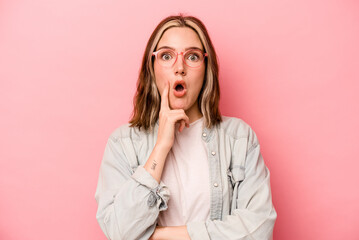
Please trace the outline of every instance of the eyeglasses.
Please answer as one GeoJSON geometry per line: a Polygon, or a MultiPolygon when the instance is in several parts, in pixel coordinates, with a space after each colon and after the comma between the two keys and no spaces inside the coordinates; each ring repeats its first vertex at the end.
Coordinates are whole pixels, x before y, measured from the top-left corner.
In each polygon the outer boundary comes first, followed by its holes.
{"type": "Polygon", "coordinates": [[[176,52],[170,49],[161,49],[157,51],[152,53],[152,55],[156,57],[156,59],[161,66],[166,67],[172,67],[176,61],[178,57],[178,55],[183,55],[183,62],[188,66],[192,68],[200,67],[204,60],[204,58],[209,55],[206,53],[204,53],[200,50],[196,49],[190,49],[184,52],[176,52]]]}

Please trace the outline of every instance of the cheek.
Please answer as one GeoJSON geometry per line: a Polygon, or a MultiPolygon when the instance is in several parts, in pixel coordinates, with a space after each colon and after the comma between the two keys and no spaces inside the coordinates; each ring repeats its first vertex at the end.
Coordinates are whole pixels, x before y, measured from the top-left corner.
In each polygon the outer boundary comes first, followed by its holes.
{"type": "Polygon", "coordinates": [[[155,63],[154,69],[156,84],[161,94],[165,86],[165,82],[168,78],[168,73],[162,68],[156,66],[156,64],[155,63]]]}
{"type": "Polygon", "coordinates": [[[197,92],[199,93],[202,87],[204,80],[204,71],[205,70],[201,71],[196,72],[196,73],[193,79],[194,80],[194,84],[196,91],[197,92]]]}

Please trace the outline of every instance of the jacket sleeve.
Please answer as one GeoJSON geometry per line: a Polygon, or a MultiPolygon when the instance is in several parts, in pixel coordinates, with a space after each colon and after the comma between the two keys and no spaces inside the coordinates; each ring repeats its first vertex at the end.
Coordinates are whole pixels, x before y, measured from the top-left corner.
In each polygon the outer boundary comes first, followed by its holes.
{"type": "Polygon", "coordinates": [[[239,184],[238,189],[234,188],[234,197],[232,201],[236,201],[232,206],[231,214],[226,216],[223,220],[210,220],[198,222],[189,222],[187,225],[188,232],[192,240],[226,239],[229,240],[265,240],[272,239],[274,225],[277,215],[272,202],[270,183],[270,173],[268,169],[265,165],[264,161],[260,152],[260,146],[254,133],[254,142],[248,150],[245,157],[244,176],[245,176],[239,184]]]}
{"type": "Polygon", "coordinates": [[[99,224],[102,230],[108,239],[115,240],[124,240],[135,239],[148,240],[153,233],[155,229],[159,212],[167,209],[167,204],[170,194],[168,189],[161,180],[160,184],[140,165],[133,171],[129,162],[137,160],[133,151],[125,150],[129,142],[131,142],[129,138],[116,138],[111,135],[107,142],[104,153],[100,169],[98,183],[95,196],[98,206],[96,217],[99,224]]]}

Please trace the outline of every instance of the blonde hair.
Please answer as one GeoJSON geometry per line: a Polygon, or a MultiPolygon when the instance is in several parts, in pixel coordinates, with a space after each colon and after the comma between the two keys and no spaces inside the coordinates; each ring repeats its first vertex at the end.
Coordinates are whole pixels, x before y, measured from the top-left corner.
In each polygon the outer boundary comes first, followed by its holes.
{"type": "Polygon", "coordinates": [[[208,56],[205,60],[206,68],[203,85],[198,97],[198,106],[200,111],[204,117],[204,126],[210,128],[220,123],[222,119],[219,109],[219,103],[220,93],[218,77],[219,73],[217,58],[216,53],[205,26],[198,18],[191,16],[186,16],[180,14],[167,17],[159,23],[149,38],[144,54],[137,84],[137,90],[134,99],[134,106],[133,115],[130,121],[132,127],[144,128],[146,130],[151,129],[158,120],[160,108],[161,98],[155,82],[155,77],[153,65],[153,58],[152,53],[156,50],[157,45],[165,31],[173,27],[188,27],[194,30],[198,35],[208,56]]]}

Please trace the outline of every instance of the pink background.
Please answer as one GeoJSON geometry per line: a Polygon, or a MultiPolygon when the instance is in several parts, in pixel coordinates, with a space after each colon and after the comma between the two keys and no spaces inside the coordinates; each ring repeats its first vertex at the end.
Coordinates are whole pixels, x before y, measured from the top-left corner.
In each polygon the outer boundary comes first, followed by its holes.
{"type": "Polygon", "coordinates": [[[273,199],[278,215],[273,239],[287,240],[318,239],[359,239],[359,173],[358,148],[359,96],[359,3],[353,0],[251,1],[226,1],[221,4],[216,1],[121,1],[87,0],[56,1],[42,0],[2,0],[0,6],[0,240],[71,239],[105,239],[95,217],[97,206],[94,197],[99,169],[108,135],[115,129],[129,120],[136,81],[145,45],[151,33],[159,21],[168,15],[183,12],[199,17],[206,25],[217,51],[220,63],[221,109],[223,114],[241,118],[251,125],[259,137],[263,156],[271,172],[273,199]]]}

